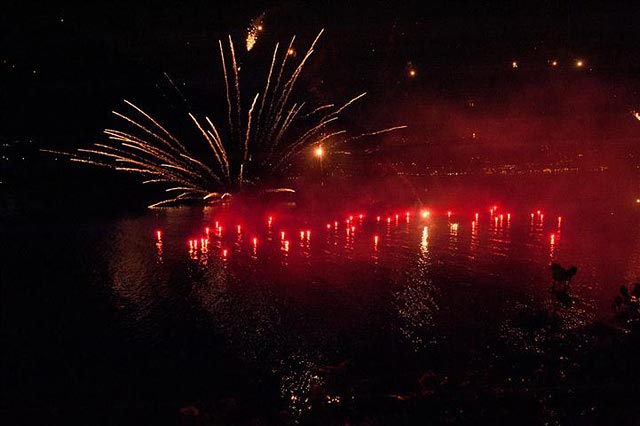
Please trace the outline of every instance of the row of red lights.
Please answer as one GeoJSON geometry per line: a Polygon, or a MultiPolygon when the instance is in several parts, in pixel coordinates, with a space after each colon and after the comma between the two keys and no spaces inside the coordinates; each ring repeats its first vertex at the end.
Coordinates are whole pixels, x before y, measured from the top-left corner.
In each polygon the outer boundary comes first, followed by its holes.
{"type": "MultiPolygon", "coordinates": [[[[347,234],[355,233],[355,226],[351,225],[354,215],[350,215],[345,221],[347,224],[347,234]]],[[[210,232],[210,228],[206,226],[205,231],[207,238],[200,238],[201,247],[208,248],[208,239],[210,232]]],[[[504,216],[503,214],[494,217],[494,213],[497,211],[498,207],[494,205],[490,210],[490,215],[495,218],[496,224],[499,218],[502,223],[504,216]]],[[[281,238],[285,251],[288,251],[289,241],[285,239],[285,231],[280,231],[281,238]]],[[[311,230],[302,230],[300,233],[301,240],[310,239],[311,230]]],[[[198,244],[198,239],[189,239],[188,243],[191,249],[197,248],[198,244]]],[[[542,221],[544,216],[540,209],[530,215],[532,219],[537,215],[542,221]]],[[[217,220],[215,225],[218,236],[222,237],[222,227],[217,220]]],[[[429,210],[422,210],[420,215],[424,218],[430,217],[431,213],[429,210]]],[[[471,222],[473,228],[480,217],[477,211],[474,216],[475,220],[471,222]]],[[[161,243],[162,234],[161,230],[156,230],[157,240],[161,243]]],[[[258,241],[257,237],[252,237],[252,244],[254,249],[257,247],[258,241]]],[[[270,228],[273,223],[273,216],[269,216],[267,221],[270,228]]],[[[373,239],[376,246],[379,240],[379,235],[374,235],[373,239]]],[[[411,214],[408,210],[405,214],[408,223],[411,214]]],[[[558,227],[561,227],[562,217],[558,216],[558,227]]],[[[241,234],[242,230],[241,225],[237,225],[237,232],[241,234]]],[[[226,257],[228,253],[227,249],[222,250],[223,257],[226,257]]],[[[507,213],[507,221],[511,221],[511,213],[507,213]]],[[[451,218],[452,212],[447,210],[447,217],[451,218]]],[[[556,236],[552,233],[551,238],[552,245],[556,236]]],[[[338,221],[334,221],[333,224],[337,230],[338,225],[338,221]]],[[[364,214],[358,214],[360,220],[364,219],[364,214]]],[[[380,222],[382,216],[376,216],[376,221],[380,222]]],[[[399,214],[395,214],[396,223],[399,218],[399,214]]],[[[325,226],[329,229],[333,226],[329,223],[325,226]]],[[[390,215],[387,219],[387,223],[391,222],[390,215]]]]}

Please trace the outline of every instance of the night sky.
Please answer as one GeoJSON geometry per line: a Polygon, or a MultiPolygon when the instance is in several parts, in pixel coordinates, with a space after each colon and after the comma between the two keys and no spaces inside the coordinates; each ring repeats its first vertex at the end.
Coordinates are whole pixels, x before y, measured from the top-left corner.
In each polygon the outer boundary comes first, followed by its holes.
{"type": "Polygon", "coordinates": [[[230,34],[239,46],[239,63],[247,69],[241,76],[251,93],[260,89],[275,41],[285,42],[296,33],[301,52],[322,27],[326,30],[295,96],[317,105],[324,101],[342,102],[366,90],[368,97],[345,117],[349,126],[360,132],[397,124],[408,124],[409,130],[384,140],[392,146],[403,144],[411,148],[391,154],[421,155],[433,162],[441,161],[466,163],[481,152],[491,156],[491,161],[514,160],[526,149],[533,153],[561,149],[577,155],[584,147],[597,149],[597,159],[612,145],[619,157],[634,149],[637,123],[629,112],[640,108],[639,8],[637,2],[474,2],[468,1],[416,2],[228,2],[223,6],[207,0],[188,4],[167,2],[91,2],[72,4],[13,1],[4,6],[0,62],[2,80],[0,136],[3,142],[26,144],[31,148],[72,149],[101,140],[101,130],[117,122],[110,112],[122,106],[122,99],[131,99],[170,123],[192,110],[215,117],[225,112],[217,40],[230,34]],[[243,44],[251,20],[263,15],[264,28],[252,52],[246,52],[243,44]],[[441,151],[424,151],[427,146],[441,151]]]}

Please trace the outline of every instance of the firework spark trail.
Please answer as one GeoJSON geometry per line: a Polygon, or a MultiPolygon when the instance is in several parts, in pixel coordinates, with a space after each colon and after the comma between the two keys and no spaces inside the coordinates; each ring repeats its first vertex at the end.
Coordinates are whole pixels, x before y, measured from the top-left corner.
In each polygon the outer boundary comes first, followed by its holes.
{"type": "Polygon", "coordinates": [[[235,53],[234,47],[231,36],[229,34],[228,38],[232,61],[232,67],[234,74],[234,79],[236,95],[236,105],[237,125],[237,129],[238,135],[237,134],[238,141],[241,136],[242,132],[241,115],[241,96],[240,91],[238,70],[235,53]]]}
{"type": "Polygon", "coordinates": [[[315,126],[310,129],[304,134],[289,146],[296,147],[305,142],[328,124],[331,122],[336,121],[339,117],[333,117],[325,119],[326,115],[322,121],[315,126]]]}
{"type": "MultiPolygon", "coordinates": [[[[289,148],[288,152],[281,156],[280,160],[276,164],[274,168],[278,169],[283,166],[286,160],[295,155],[302,149],[304,148],[304,144],[301,142],[296,145],[289,148]]],[[[315,143],[319,144],[325,141],[334,136],[345,134],[347,130],[339,130],[324,136],[315,142],[315,143]]]]}
{"type": "Polygon", "coordinates": [[[186,149],[180,142],[177,138],[176,138],[162,126],[153,118],[148,114],[144,111],[132,103],[125,99],[124,102],[129,105],[140,113],[148,119],[161,130],[174,142],[175,142],[182,151],[186,151],[186,149]]]}
{"type": "MultiPolygon", "coordinates": [[[[304,57],[285,85],[277,105],[277,110],[275,123],[277,124],[285,107],[290,95],[301,72],[308,59],[312,55],[315,46],[324,32],[323,28],[313,41],[304,57]]],[[[268,139],[271,139],[276,126],[272,126],[272,131],[268,134],[268,139]]],[[[286,59],[287,55],[285,55],[285,61],[286,59]]]]}
{"type": "Polygon", "coordinates": [[[310,112],[300,117],[303,118],[301,119],[307,118],[315,114],[320,111],[321,111],[325,109],[331,108],[335,106],[334,104],[325,104],[327,105],[323,105],[316,108],[310,112]]]}
{"type": "Polygon", "coordinates": [[[203,129],[198,121],[192,113],[188,113],[189,117],[191,118],[206,140],[211,148],[221,168],[225,167],[224,166],[223,162],[221,157],[214,146],[214,144],[213,140],[205,130],[203,129]]]}
{"type": "Polygon", "coordinates": [[[256,134],[259,135],[260,133],[260,127],[262,114],[266,99],[268,95],[273,70],[277,56],[277,52],[279,47],[279,43],[276,43],[272,57],[272,59],[265,85],[264,94],[261,100],[261,104],[259,110],[257,118],[257,125],[256,134]]]}
{"type": "Polygon", "coordinates": [[[140,124],[139,123],[124,115],[116,111],[112,111],[113,114],[129,122],[142,130],[146,133],[152,136],[162,142],[170,148],[175,149],[168,141],[140,124]]]}
{"type": "Polygon", "coordinates": [[[230,196],[229,192],[263,173],[286,169],[287,161],[313,143],[318,144],[332,139],[332,145],[406,128],[406,126],[397,126],[347,138],[345,129],[332,131],[326,129],[338,119],[344,110],[367,94],[359,94],[338,108],[332,103],[319,106],[303,114],[306,102],[289,102],[296,83],[324,30],[318,33],[301,60],[287,68],[289,54],[296,37],[291,38],[288,48],[279,61],[279,44],[276,44],[262,94],[255,94],[243,120],[238,64],[234,44],[230,36],[228,45],[231,71],[227,70],[227,60],[222,40],[218,41],[224,80],[228,125],[223,138],[212,120],[205,116],[208,129],[190,111],[187,115],[200,136],[201,142],[214,154],[201,157],[195,155],[154,117],[130,101],[124,100],[125,104],[135,111],[132,117],[113,110],[113,114],[133,127],[136,132],[108,129],[103,131],[109,143],[93,144],[93,149],[83,148],[71,153],[41,150],[68,157],[70,161],[105,167],[140,175],[144,178],[143,184],[154,183],[166,185],[165,193],[179,193],[174,197],[160,201],[148,207],[158,207],[186,200],[221,200],[230,196]]]}
{"type": "Polygon", "coordinates": [[[188,101],[182,92],[166,72],[163,72],[166,78],[174,89],[180,96],[185,104],[189,109],[191,108],[188,101]]]}
{"type": "Polygon", "coordinates": [[[288,114],[280,130],[276,136],[273,145],[274,149],[278,146],[283,137],[285,133],[296,118],[301,109],[304,107],[305,103],[304,102],[296,108],[296,103],[292,108],[288,114]]]}
{"type": "MultiPolygon", "coordinates": [[[[285,54],[282,61],[280,67],[276,81],[276,83],[273,89],[273,97],[269,104],[269,107],[267,111],[267,123],[273,122],[274,107],[276,96],[280,87],[286,63],[287,63],[288,56],[285,52],[285,54]]],[[[296,38],[295,34],[291,40],[287,49],[287,51],[291,50],[296,38]]],[[[263,137],[264,143],[268,143],[267,138],[263,137]]],[[[260,135],[258,136],[264,136],[260,135]]]]}
{"type": "Polygon", "coordinates": [[[363,93],[357,96],[350,100],[341,107],[336,111],[330,114],[333,115],[338,115],[352,104],[357,101],[363,97],[368,93],[364,92],[363,93]]]}
{"type": "Polygon", "coordinates": [[[219,153],[224,161],[224,166],[227,176],[230,172],[230,168],[229,161],[220,136],[215,126],[208,117],[204,117],[212,129],[213,133],[209,132],[211,136],[213,136],[215,142],[218,149],[219,153]]]}
{"type": "Polygon", "coordinates": [[[247,120],[247,127],[244,145],[244,157],[243,161],[245,162],[248,160],[249,152],[249,140],[251,125],[253,111],[257,100],[260,94],[256,94],[254,98],[248,113],[247,120]]]}
{"type": "Polygon", "coordinates": [[[228,118],[229,130],[232,135],[234,130],[232,119],[230,93],[229,88],[227,71],[222,41],[218,40],[219,46],[224,79],[225,85],[225,89],[227,104],[228,118]]]}
{"type": "Polygon", "coordinates": [[[347,142],[357,140],[365,137],[378,135],[394,131],[408,128],[408,126],[404,125],[400,126],[396,126],[368,133],[363,134],[353,137],[347,139],[343,142],[347,142]]]}

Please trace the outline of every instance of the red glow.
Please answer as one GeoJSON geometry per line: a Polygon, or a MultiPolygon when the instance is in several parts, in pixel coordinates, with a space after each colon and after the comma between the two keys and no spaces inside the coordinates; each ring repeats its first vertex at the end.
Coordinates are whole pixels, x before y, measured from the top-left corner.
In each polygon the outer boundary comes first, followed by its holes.
{"type": "Polygon", "coordinates": [[[330,229],[331,228],[331,224],[327,224],[327,229],[330,229]]]}
{"type": "Polygon", "coordinates": [[[337,229],[338,225],[338,222],[336,221],[335,220],[334,225],[337,229]]]}
{"type": "Polygon", "coordinates": [[[562,221],[562,217],[560,215],[558,218],[558,224],[560,225],[562,221]]]}
{"type": "Polygon", "coordinates": [[[493,207],[494,212],[495,211],[497,210],[497,206],[495,204],[493,207]]]}
{"type": "Polygon", "coordinates": [[[222,252],[223,257],[225,257],[226,259],[228,252],[227,248],[226,250],[225,248],[222,252]]]}
{"type": "Polygon", "coordinates": [[[387,223],[390,223],[391,222],[391,218],[389,216],[387,219],[387,223]]]}
{"type": "Polygon", "coordinates": [[[283,230],[281,233],[281,238],[283,241],[285,237],[285,233],[283,230]]]}
{"type": "Polygon", "coordinates": [[[303,239],[304,239],[304,231],[300,231],[300,238],[303,239]]]}
{"type": "Polygon", "coordinates": [[[352,226],[351,229],[352,232],[356,231],[355,230],[355,226],[352,226]]]}
{"type": "Polygon", "coordinates": [[[511,215],[509,212],[507,215],[507,220],[509,221],[511,219],[511,215]]]}
{"type": "Polygon", "coordinates": [[[531,217],[533,220],[534,214],[534,213],[531,213],[531,217]]]}
{"type": "Polygon", "coordinates": [[[423,218],[427,218],[430,214],[431,213],[427,210],[423,210],[421,214],[423,218]]]}
{"type": "Polygon", "coordinates": [[[400,217],[399,216],[397,213],[395,216],[396,220],[400,217]]]}
{"type": "Polygon", "coordinates": [[[381,218],[379,217],[381,216],[377,216],[376,218],[377,222],[379,222],[381,218]]]}
{"type": "Polygon", "coordinates": [[[215,227],[218,228],[219,226],[219,221],[216,221],[215,223],[215,227]]]}
{"type": "Polygon", "coordinates": [[[447,214],[447,215],[450,219],[452,212],[450,211],[448,211],[447,214]]]}
{"type": "Polygon", "coordinates": [[[359,217],[359,219],[363,219],[363,214],[360,214],[359,217]]]}
{"type": "Polygon", "coordinates": [[[284,241],[284,250],[288,252],[289,250],[289,241],[284,241]]]}
{"type": "Polygon", "coordinates": [[[542,213],[540,216],[541,221],[542,219],[543,221],[544,216],[542,213]]]}
{"type": "Polygon", "coordinates": [[[479,213],[475,213],[475,220],[477,221],[479,217],[479,213]]]}
{"type": "Polygon", "coordinates": [[[537,210],[537,214],[540,215],[541,213],[541,211],[539,210],[537,210]]]}
{"type": "Polygon", "coordinates": [[[255,236],[252,240],[254,247],[258,245],[257,244],[258,241],[256,237],[255,236]]]}
{"type": "Polygon", "coordinates": [[[310,237],[310,234],[311,232],[312,231],[308,230],[307,229],[306,234],[307,239],[311,238],[310,237]]]}
{"type": "Polygon", "coordinates": [[[501,221],[503,220],[503,214],[499,214],[501,215],[499,216],[501,221]]]}
{"type": "Polygon", "coordinates": [[[210,231],[209,227],[206,227],[205,230],[205,232],[207,236],[209,235],[209,231],[210,231]]]}
{"type": "Polygon", "coordinates": [[[159,229],[157,232],[157,239],[160,240],[161,240],[161,232],[159,229]]]}
{"type": "Polygon", "coordinates": [[[241,227],[239,224],[237,227],[237,232],[240,233],[241,233],[241,227]]]}
{"type": "Polygon", "coordinates": [[[550,239],[550,241],[552,245],[555,244],[555,235],[553,234],[551,234],[550,239]]]}

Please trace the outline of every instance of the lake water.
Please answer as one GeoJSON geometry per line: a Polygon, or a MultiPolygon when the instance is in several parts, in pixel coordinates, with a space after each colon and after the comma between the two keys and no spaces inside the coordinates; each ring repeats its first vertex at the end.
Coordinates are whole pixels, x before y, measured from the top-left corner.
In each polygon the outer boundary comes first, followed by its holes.
{"type": "Polygon", "coordinates": [[[610,315],[610,306],[619,286],[640,278],[640,223],[637,208],[605,190],[599,197],[555,197],[553,202],[530,189],[508,193],[487,190],[493,199],[467,196],[465,202],[452,202],[451,196],[369,205],[358,201],[324,208],[235,202],[227,206],[160,209],[97,220],[20,224],[5,229],[7,252],[3,269],[3,340],[8,343],[4,358],[5,413],[18,407],[26,418],[100,418],[106,423],[167,422],[178,420],[180,407],[193,406],[232,413],[247,412],[264,420],[277,415],[294,423],[315,404],[346,405],[345,399],[402,399],[426,371],[460,383],[497,359],[499,348],[536,352],[539,341],[524,335],[517,321],[522,311],[554,310],[561,319],[560,332],[580,329],[610,315]],[[571,308],[558,308],[551,295],[550,262],[579,267],[569,292],[575,299],[571,308]]]}

